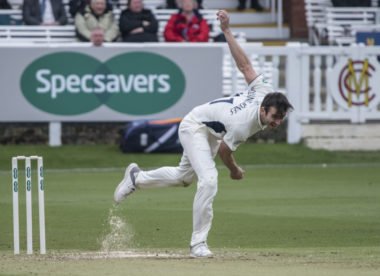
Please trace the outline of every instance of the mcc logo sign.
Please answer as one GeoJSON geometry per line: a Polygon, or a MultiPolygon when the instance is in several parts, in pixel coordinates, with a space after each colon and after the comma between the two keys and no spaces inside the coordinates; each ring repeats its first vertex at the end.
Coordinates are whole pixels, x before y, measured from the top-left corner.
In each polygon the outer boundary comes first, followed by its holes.
{"type": "Polygon", "coordinates": [[[330,85],[333,98],[343,108],[348,109],[356,106],[360,106],[370,108],[375,108],[379,102],[380,98],[379,84],[380,82],[380,66],[375,58],[370,59],[356,60],[349,59],[342,60],[336,64],[333,69],[333,74],[330,80],[330,85]]]}

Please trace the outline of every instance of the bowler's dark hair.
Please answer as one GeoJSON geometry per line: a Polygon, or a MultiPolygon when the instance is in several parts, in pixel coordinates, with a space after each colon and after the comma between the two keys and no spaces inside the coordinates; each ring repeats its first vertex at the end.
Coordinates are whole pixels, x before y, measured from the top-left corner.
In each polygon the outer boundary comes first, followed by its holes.
{"type": "Polygon", "coordinates": [[[266,113],[269,111],[270,107],[275,107],[277,110],[277,114],[283,117],[285,116],[287,112],[294,109],[292,105],[290,103],[285,95],[279,92],[272,92],[274,93],[270,93],[265,96],[262,102],[261,107],[263,107],[266,113]]]}

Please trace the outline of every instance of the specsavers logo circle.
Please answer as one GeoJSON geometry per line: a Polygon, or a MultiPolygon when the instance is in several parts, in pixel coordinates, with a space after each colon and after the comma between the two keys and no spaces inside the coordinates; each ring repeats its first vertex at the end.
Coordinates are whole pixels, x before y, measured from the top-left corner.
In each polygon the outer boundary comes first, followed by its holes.
{"type": "Polygon", "coordinates": [[[121,113],[133,115],[146,115],[160,112],[174,105],[183,95],[185,88],[185,78],[181,69],[173,62],[167,58],[160,55],[146,52],[134,52],[118,55],[103,63],[92,57],[84,54],[72,52],[61,52],[44,56],[36,60],[25,69],[21,78],[21,89],[24,96],[32,105],[46,112],[59,115],[79,115],[93,110],[103,105],[121,113]]]}

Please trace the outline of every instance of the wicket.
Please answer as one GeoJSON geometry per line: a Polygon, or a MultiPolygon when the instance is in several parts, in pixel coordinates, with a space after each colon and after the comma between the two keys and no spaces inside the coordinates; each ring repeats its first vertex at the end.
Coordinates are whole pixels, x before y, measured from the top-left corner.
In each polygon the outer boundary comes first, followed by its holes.
{"type": "Polygon", "coordinates": [[[27,240],[27,254],[33,254],[32,229],[32,164],[31,160],[37,160],[37,169],[39,213],[40,246],[40,254],[46,254],[45,220],[44,193],[43,163],[43,158],[39,156],[17,156],[12,158],[12,180],[13,202],[13,219],[14,241],[14,254],[20,254],[19,217],[19,200],[18,193],[19,189],[18,170],[18,160],[25,160],[26,193],[26,218],[27,240]]]}

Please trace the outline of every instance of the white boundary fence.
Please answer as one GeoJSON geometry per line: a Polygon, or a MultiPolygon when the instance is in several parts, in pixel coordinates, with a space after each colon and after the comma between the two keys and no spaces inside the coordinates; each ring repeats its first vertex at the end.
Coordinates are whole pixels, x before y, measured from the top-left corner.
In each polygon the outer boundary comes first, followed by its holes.
{"type": "Polygon", "coordinates": [[[301,140],[302,126],[313,121],[322,122],[348,122],[354,124],[364,123],[375,120],[380,120],[380,106],[379,102],[380,94],[380,67],[377,58],[380,53],[380,47],[362,47],[358,46],[348,47],[318,47],[300,46],[289,52],[287,57],[286,80],[287,93],[296,110],[289,115],[288,143],[296,143],[301,140]]]}
{"type": "MultiPolygon", "coordinates": [[[[366,47],[362,46],[342,47],[329,47],[325,46],[315,47],[298,43],[285,46],[275,46],[265,47],[252,43],[243,43],[242,46],[251,57],[256,68],[267,77],[271,79],[275,89],[286,92],[295,110],[288,115],[288,130],[287,139],[288,143],[297,143],[301,141],[303,126],[314,122],[323,123],[334,123],[341,122],[353,124],[363,124],[368,122],[380,120],[380,64],[378,60],[380,53],[380,47],[366,47]]],[[[235,67],[226,44],[202,44],[201,48],[210,45],[224,48],[224,54],[223,72],[223,95],[228,95],[228,91],[235,92],[244,89],[245,85],[241,75],[235,67]]],[[[57,135],[50,135],[50,141],[59,141],[54,144],[59,145],[60,126],[59,122],[51,122],[51,132],[57,135]]],[[[131,46],[124,44],[106,44],[105,48],[125,49],[131,46]]],[[[169,45],[160,44],[158,48],[174,47],[182,47],[186,44],[174,45],[169,45]]],[[[73,46],[88,47],[90,45],[76,44],[64,45],[65,48],[73,46]]],[[[62,47],[58,45],[50,45],[50,47],[62,47]]],[[[191,48],[197,48],[197,45],[192,44],[191,48]]],[[[28,52],[28,46],[24,45],[25,49],[28,52]]],[[[209,79],[205,75],[203,80],[209,79]]]]}
{"type": "MultiPolygon", "coordinates": [[[[268,64],[264,66],[259,66],[259,71],[272,78],[273,85],[276,90],[285,91],[294,107],[294,111],[289,114],[287,139],[288,143],[299,143],[302,138],[302,126],[315,122],[332,123],[336,121],[354,124],[360,124],[380,120],[380,63],[378,59],[380,55],[380,47],[366,47],[362,46],[342,47],[330,47],[326,46],[312,47],[306,44],[290,44],[284,47],[262,47],[248,43],[242,45],[249,54],[258,56],[259,65],[268,64]],[[283,81],[280,80],[280,75],[283,75],[283,81]],[[283,68],[283,74],[280,73],[283,68]]],[[[231,72],[231,82],[232,92],[242,88],[238,70],[232,65],[231,72]]]]}

